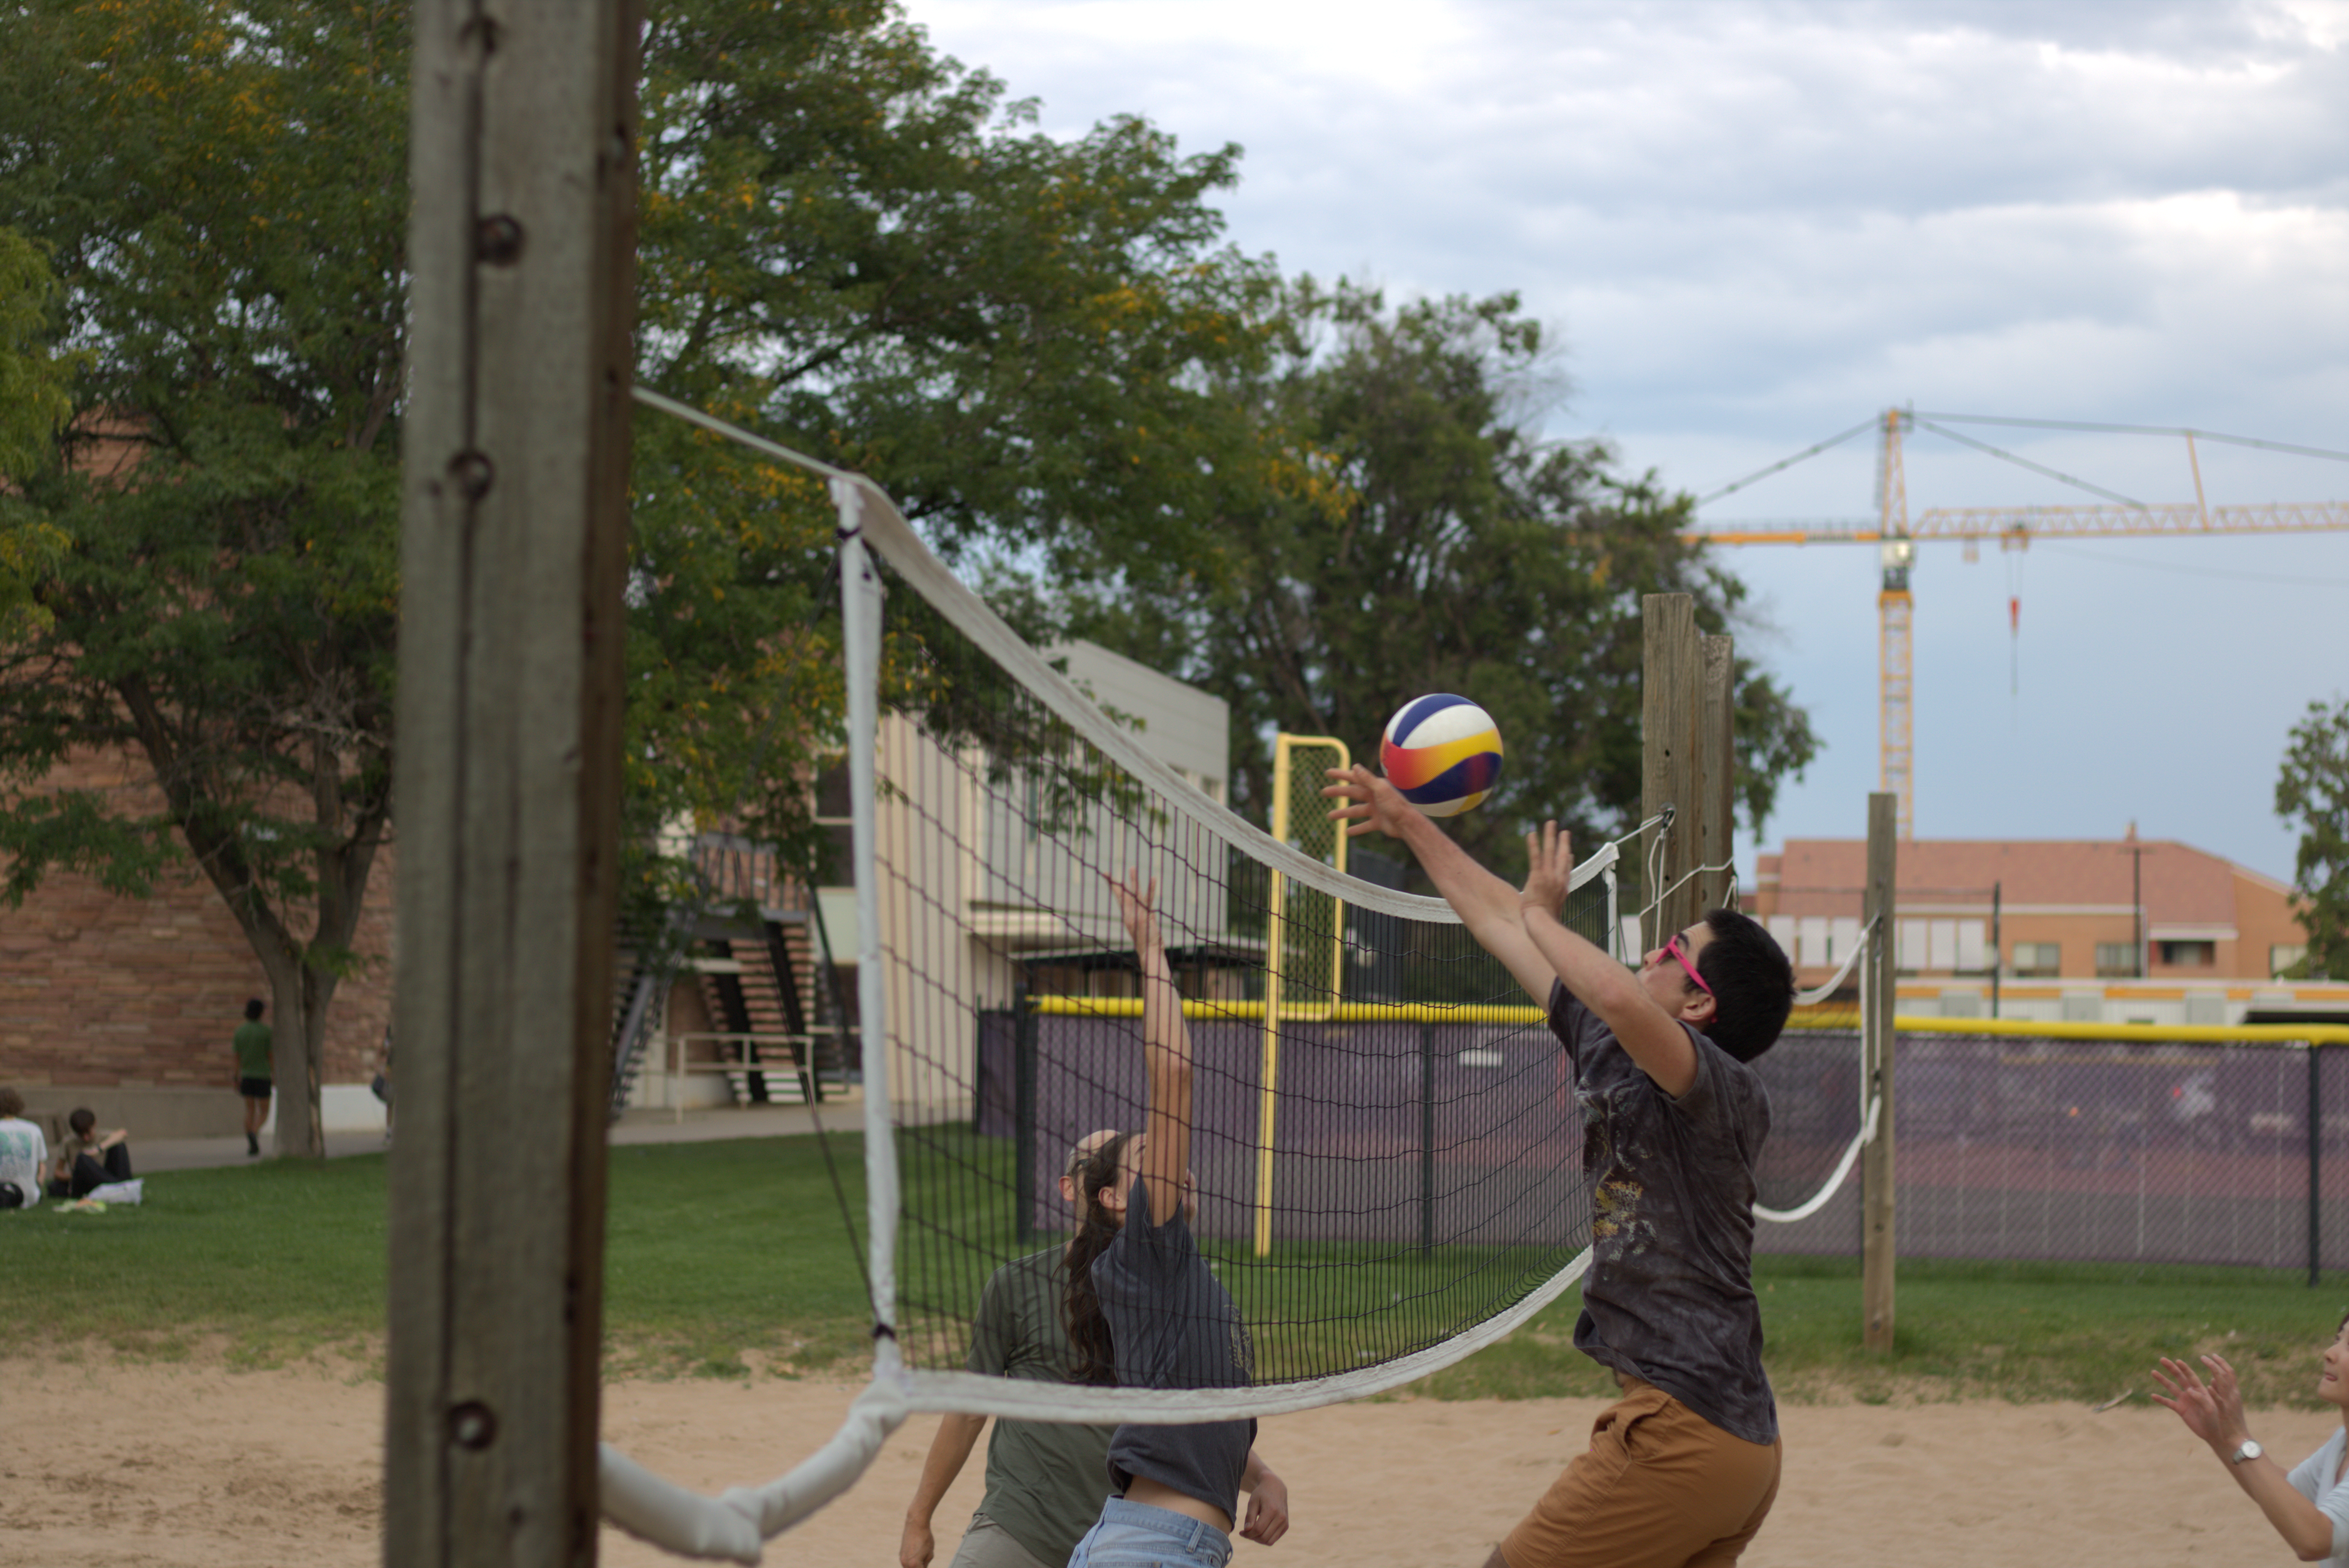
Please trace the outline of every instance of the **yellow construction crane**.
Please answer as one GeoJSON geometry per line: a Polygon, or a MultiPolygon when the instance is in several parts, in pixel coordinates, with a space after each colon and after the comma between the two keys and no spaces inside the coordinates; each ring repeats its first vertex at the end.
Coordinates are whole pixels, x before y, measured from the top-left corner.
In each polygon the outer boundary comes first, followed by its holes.
{"type": "Polygon", "coordinates": [[[1879,734],[1881,789],[1897,795],[1899,837],[1913,837],[1911,572],[1917,541],[1954,539],[1965,542],[1970,561],[1982,540],[1996,540],[2002,550],[2022,550],[2036,538],[2113,538],[2349,530],[2349,501],[2209,505],[2199,469],[2197,438],[2346,461],[2348,453],[2188,429],[1972,416],[1923,415],[1898,408],[1703,498],[1700,506],[1873,428],[1880,434],[1878,515],[1871,521],[1774,523],[1691,530],[1683,538],[1723,546],[1872,542],[1879,547],[1879,734]],[[2192,504],[2141,503],[1945,428],[1949,422],[2182,436],[2197,496],[2192,504]],[[2077,506],[1970,507],[1927,510],[1911,521],[1908,512],[1902,455],[1903,430],[1918,426],[2111,500],[2111,504],[2077,506]]]}

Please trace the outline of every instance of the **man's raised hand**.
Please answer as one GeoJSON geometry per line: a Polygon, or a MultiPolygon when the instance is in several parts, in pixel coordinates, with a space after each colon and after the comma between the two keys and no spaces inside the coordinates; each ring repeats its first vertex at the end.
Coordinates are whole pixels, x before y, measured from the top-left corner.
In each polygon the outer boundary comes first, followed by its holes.
{"type": "Polygon", "coordinates": [[[1345,822],[1348,835],[1354,838],[1376,830],[1392,837],[1402,837],[1404,821],[1417,811],[1387,780],[1374,774],[1366,765],[1357,764],[1348,769],[1329,769],[1325,776],[1331,781],[1319,793],[1337,803],[1330,814],[1330,820],[1345,822]]]}
{"type": "Polygon", "coordinates": [[[1539,912],[1556,918],[1561,909],[1568,889],[1573,862],[1570,834],[1561,831],[1554,820],[1546,822],[1541,831],[1526,834],[1529,872],[1519,899],[1521,913],[1539,912]]]}

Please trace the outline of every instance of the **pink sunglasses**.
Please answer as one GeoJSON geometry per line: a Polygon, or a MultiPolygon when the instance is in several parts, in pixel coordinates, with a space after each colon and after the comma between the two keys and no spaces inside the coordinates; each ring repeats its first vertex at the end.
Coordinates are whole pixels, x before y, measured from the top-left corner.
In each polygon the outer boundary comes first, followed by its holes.
{"type": "Polygon", "coordinates": [[[1713,995],[1713,990],[1698,972],[1681,947],[1681,935],[1675,933],[1664,944],[1663,951],[1669,954],[1680,964],[1691,981],[1709,996],[1713,995]]]}

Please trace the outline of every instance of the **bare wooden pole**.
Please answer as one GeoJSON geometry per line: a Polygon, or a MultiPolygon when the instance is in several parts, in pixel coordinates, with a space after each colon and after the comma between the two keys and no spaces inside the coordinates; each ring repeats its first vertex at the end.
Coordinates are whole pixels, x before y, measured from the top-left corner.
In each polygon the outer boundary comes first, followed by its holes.
{"type": "Polygon", "coordinates": [[[636,9],[633,0],[503,0],[492,15],[476,0],[419,0],[413,77],[410,393],[406,415],[398,774],[399,1139],[392,1160],[385,1553],[388,1567],[591,1564],[595,1558],[605,1095],[619,805],[622,600],[632,364],[636,9]]]}
{"type": "MultiPolygon", "coordinates": [[[[1702,693],[1699,728],[1699,789],[1702,819],[1697,864],[1727,868],[1733,861],[1736,757],[1734,744],[1734,638],[1729,635],[1699,635],[1702,693]]],[[[1695,884],[1699,911],[1727,905],[1734,874],[1726,869],[1703,874],[1695,884]]]]}
{"type": "MultiPolygon", "coordinates": [[[[1692,597],[1685,594],[1650,594],[1643,598],[1642,726],[1643,729],[1642,820],[1653,817],[1669,803],[1675,817],[1667,833],[1658,877],[1640,892],[1643,908],[1681,881],[1697,863],[1704,814],[1699,794],[1699,733],[1702,701],[1701,662],[1692,597]]],[[[1669,895],[1642,926],[1640,944],[1651,948],[1692,922],[1699,908],[1699,890],[1692,881],[1669,895]]],[[[1654,830],[1641,843],[1643,872],[1654,830]]]]}
{"type": "Polygon", "coordinates": [[[1866,961],[1868,1006],[1863,1015],[1863,1063],[1872,1098],[1878,1101],[1875,1138],[1865,1149],[1862,1159],[1864,1346],[1870,1351],[1889,1353],[1894,1344],[1895,1303],[1894,986],[1896,973],[1896,863],[1899,797],[1894,792],[1870,794],[1863,922],[1875,922],[1874,942],[1866,961]]]}

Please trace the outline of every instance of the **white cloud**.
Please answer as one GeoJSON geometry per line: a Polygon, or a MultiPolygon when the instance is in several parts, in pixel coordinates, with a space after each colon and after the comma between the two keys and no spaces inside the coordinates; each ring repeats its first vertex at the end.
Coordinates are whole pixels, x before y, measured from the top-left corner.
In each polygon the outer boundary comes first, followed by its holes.
{"type": "MultiPolygon", "coordinates": [[[[1142,112],[1195,149],[1242,142],[1244,185],[1226,202],[1235,242],[1297,269],[1368,276],[1397,293],[1521,291],[1527,310],[1559,328],[1578,393],[1555,428],[1613,433],[1629,462],[1694,490],[1735,477],[1897,402],[1966,411],[2192,426],[2344,449],[2349,427],[2349,3],[2007,4],[1998,0],[1640,5],[1505,0],[1344,5],[1314,0],[912,0],[940,46],[1043,100],[1046,127],[1071,134],[1111,112],[1142,112]]],[[[2305,702],[2349,684],[2349,623],[2321,593],[2044,554],[2028,560],[2023,697],[2008,699],[2002,567],[1958,567],[1954,550],[1920,568],[1920,825],[1944,833],[2116,832],[2127,819],[2286,872],[2290,844],[2267,807],[2284,729],[2305,702]]],[[[1855,551],[1756,552],[1739,562],[1785,632],[1770,649],[1834,748],[1812,782],[1787,797],[1787,830],[1853,831],[1875,762],[1873,564],[1855,551]]],[[[2178,443],[1977,430],[1982,438],[2147,500],[2191,494],[2178,443]]],[[[1850,515],[1868,510],[1873,457],[1864,439],[1709,510],[1708,516],[1850,515]]],[[[1912,505],[2065,501],[2061,489],[1920,435],[1909,455],[1912,505]]],[[[2349,580],[2349,536],[2145,545],[2159,561],[2349,580]]],[[[2204,448],[2214,500],[2349,495],[2349,467],[2204,448]]]]}

